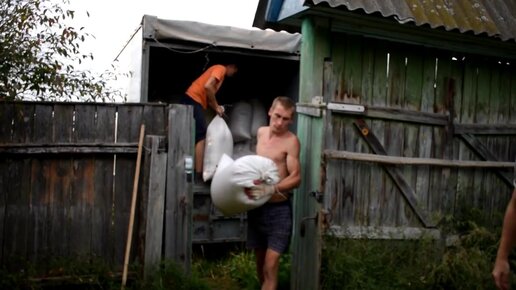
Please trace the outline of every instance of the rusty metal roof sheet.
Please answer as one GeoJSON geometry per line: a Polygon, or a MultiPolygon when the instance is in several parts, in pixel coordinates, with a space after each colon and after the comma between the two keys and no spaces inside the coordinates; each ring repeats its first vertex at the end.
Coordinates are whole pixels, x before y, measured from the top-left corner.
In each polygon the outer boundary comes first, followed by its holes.
{"type": "Polygon", "coordinates": [[[428,25],[432,28],[443,28],[448,31],[457,30],[463,33],[471,32],[476,35],[485,34],[491,37],[500,39],[503,41],[511,40],[516,41],[516,0],[310,0],[314,4],[326,3],[332,7],[344,6],[350,11],[361,9],[368,14],[379,13],[384,17],[393,17],[401,23],[413,23],[419,26],[428,25]]]}

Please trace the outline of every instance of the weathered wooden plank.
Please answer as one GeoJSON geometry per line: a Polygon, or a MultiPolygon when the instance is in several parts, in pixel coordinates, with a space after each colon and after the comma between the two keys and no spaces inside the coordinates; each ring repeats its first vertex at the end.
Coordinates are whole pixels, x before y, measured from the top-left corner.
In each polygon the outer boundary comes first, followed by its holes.
{"type": "Polygon", "coordinates": [[[165,241],[164,254],[165,258],[172,259],[182,265],[185,271],[189,272],[190,268],[192,248],[191,246],[192,210],[192,184],[187,182],[184,165],[186,156],[192,156],[193,140],[193,112],[190,106],[171,105],[168,112],[169,120],[167,170],[167,177],[165,215],[165,241]],[[183,138],[177,138],[177,136],[183,136],[183,138]]]}
{"type": "MultiPolygon", "coordinates": [[[[52,127],[52,140],[46,144],[56,144],[54,143],[68,144],[72,142],[73,122],[75,106],[68,104],[55,104],[53,107],[54,115],[52,127]]],[[[25,145],[32,145],[30,144],[22,144],[25,145]]],[[[37,144],[36,142],[31,144],[37,144]]]]}
{"type": "MultiPolygon", "coordinates": [[[[96,194],[95,191],[95,159],[89,156],[76,156],[73,160],[74,176],[72,186],[73,190],[70,202],[71,229],[70,234],[70,243],[74,245],[73,252],[79,255],[87,255],[91,254],[92,246],[92,231],[93,207],[96,194]]],[[[72,135],[72,141],[75,143],[89,143],[94,142],[96,133],[95,126],[96,104],[76,104],[75,111],[74,129],[72,135]]]]}
{"type": "Polygon", "coordinates": [[[120,144],[122,143],[106,144],[97,143],[93,144],[80,144],[69,143],[65,144],[8,144],[0,145],[0,154],[25,154],[29,155],[48,154],[107,154],[135,154],[137,151],[136,145],[133,143],[120,144]]]}
{"type": "MultiPolygon", "coordinates": [[[[516,135],[516,124],[505,123],[499,122],[500,123],[480,124],[479,123],[473,124],[454,124],[455,128],[455,133],[459,135],[462,134],[490,135],[516,135]]],[[[500,117],[500,118],[504,115],[502,113],[500,117]]]]}
{"type": "MultiPolygon", "coordinates": [[[[3,245],[4,261],[8,261],[7,265],[15,269],[24,261],[27,259],[27,248],[29,224],[29,202],[31,182],[26,182],[25,177],[31,174],[31,159],[15,159],[5,158],[9,168],[7,172],[7,190],[5,191],[6,201],[5,226],[4,231],[5,237],[17,237],[12,239],[3,239],[3,245]]],[[[30,142],[32,138],[32,130],[34,111],[34,105],[27,106],[13,105],[13,109],[12,142],[30,142]]]]}
{"type": "MultiPolygon", "coordinates": [[[[51,197],[51,193],[48,189],[48,179],[51,168],[51,164],[50,160],[40,159],[32,160],[32,166],[30,176],[31,184],[31,188],[29,200],[29,210],[27,250],[27,260],[36,265],[43,260],[48,253],[48,214],[48,208],[51,197]]],[[[45,129],[49,130],[52,128],[47,128],[45,129]]]]}
{"type": "MultiPolygon", "coordinates": [[[[0,172],[5,173],[0,175],[0,234],[4,237],[6,236],[4,232],[4,227],[6,215],[7,199],[9,184],[7,173],[9,169],[9,161],[4,155],[0,159],[0,172]]],[[[12,128],[14,109],[12,103],[0,103],[0,121],[2,125],[0,128],[0,143],[8,143],[12,141],[12,128]]],[[[4,263],[4,255],[3,250],[4,249],[0,248],[0,261],[4,263]]]]}
{"type": "Polygon", "coordinates": [[[405,227],[371,226],[367,227],[347,226],[332,225],[328,230],[327,233],[333,237],[352,239],[384,240],[400,240],[423,239],[427,239],[429,238],[439,240],[443,238],[440,230],[436,229],[428,229],[416,227],[405,227]]]}
{"type": "MultiPolygon", "coordinates": [[[[370,198],[370,206],[377,210],[371,212],[371,222],[378,224],[395,225],[396,215],[394,211],[389,210],[389,206],[394,200],[393,184],[386,177],[386,175],[380,166],[374,166],[371,170],[370,182],[372,191],[376,192],[376,199],[370,198]]],[[[388,52],[386,47],[376,40],[370,44],[374,49],[374,60],[373,93],[370,107],[376,107],[383,108],[387,107],[387,56],[388,52]]],[[[373,119],[371,122],[371,128],[377,135],[379,141],[385,144],[385,137],[387,132],[386,127],[386,122],[382,119],[373,119]]]]}
{"type": "MultiPolygon", "coordinates": [[[[423,113],[434,113],[435,85],[437,81],[436,76],[438,68],[438,61],[436,55],[436,51],[431,49],[425,49],[422,67],[422,80],[420,107],[420,111],[423,113]]],[[[421,206],[428,207],[429,200],[431,200],[430,195],[434,194],[430,189],[431,179],[430,168],[428,166],[417,168],[416,182],[414,188],[415,192],[418,192],[421,199],[421,206]]],[[[433,126],[427,125],[420,125],[417,139],[417,152],[415,157],[424,158],[430,158],[433,144],[433,126]]],[[[446,124],[449,122],[446,119],[446,124]]]]}
{"type": "Polygon", "coordinates": [[[73,137],[73,141],[77,143],[90,143],[95,141],[96,130],[93,129],[96,128],[95,122],[96,122],[96,104],[82,104],[75,106],[75,115],[73,137]]]}
{"type": "MultiPolygon", "coordinates": [[[[468,134],[464,134],[460,136],[466,143],[475,153],[479,155],[481,159],[486,160],[495,161],[499,159],[483,144],[473,136],[468,134]]],[[[498,176],[510,187],[512,187],[512,178],[507,173],[500,171],[495,171],[498,176]]],[[[512,166],[508,165],[509,169],[512,166]]]]}
{"type": "MultiPolygon", "coordinates": [[[[113,173],[115,160],[113,155],[101,155],[95,154],[94,189],[95,193],[92,217],[92,253],[104,257],[107,261],[116,265],[114,258],[115,244],[114,245],[113,211],[114,203],[117,203],[114,199],[114,177],[113,173]]],[[[95,143],[104,142],[115,142],[115,136],[116,106],[110,106],[98,105],[96,108],[96,119],[95,126],[96,130],[95,139],[95,143]]],[[[137,143],[133,143],[131,146],[132,153],[137,154],[137,143]]],[[[119,142],[113,145],[123,146],[119,142]]],[[[112,153],[122,154],[118,151],[112,153]]],[[[126,150],[130,148],[123,148],[126,150]]]]}
{"type": "Polygon", "coordinates": [[[33,126],[34,130],[31,142],[42,143],[51,143],[52,141],[53,130],[52,126],[53,122],[53,105],[49,103],[39,103],[35,106],[34,117],[34,122],[33,126]]]}
{"type": "Polygon", "coordinates": [[[436,229],[428,229],[417,227],[396,227],[374,226],[346,226],[332,225],[327,232],[327,234],[336,237],[352,239],[371,239],[394,240],[400,240],[421,239],[430,238],[438,240],[442,238],[440,230],[436,229]]]}
{"type": "MultiPolygon", "coordinates": [[[[397,167],[390,165],[384,165],[384,167],[395,183],[398,187],[408,203],[425,227],[433,227],[434,223],[429,219],[428,215],[425,210],[421,208],[415,196],[414,192],[403,177],[400,171],[397,167]]],[[[377,154],[388,155],[386,150],[374,135],[368,128],[366,123],[362,120],[357,120],[355,124],[362,134],[362,135],[371,147],[372,150],[377,154]]]]}
{"type": "MultiPolygon", "coordinates": [[[[509,70],[510,72],[511,79],[510,88],[510,100],[511,101],[506,104],[509,108],[509,112],[508,119],[510,124],[516,124],[516,69],[514,68],[513,68],[509,70]]],[[[510,147],[512,148],[516,148],[516,143],[515,146],[510,147]]]]}
{"type": "Polygon", "coordinates": [[[70,206],[70,198],[72,191],[73,169],[73,163],[71,158],[64,158],[62,159],[53,159],[50,165],[49,171],[48,184],[49,193],[46,193],[50,199],[48,206],[49,231],[48,235],[49,241],[49,255],[56,257],[70,257],[71,249],[76,245],[70,244],[70,229],[71,229],[69,212],[70,206]]]}
{"type": "MultiPolygon", "coordinates": [[[[489,115],[490,107],[489,107],[491,96],[491,78],[493,71],[489,61],[478,59],[476,61],[479,66],[477,72],[477,85],[475,99],[475,118],[474,122],[482,124],[487,124],[489,121],[489,115]]],[[[472,182],[474,188],[473,195],[475,208],[482,209],[484,200],[486,200],[486,195],[492,192],[487,192],[488,182],[489,180],[484,171],[475,170],[472,182]]]]}
{"type": "Polygon", "coordinates": [[[167,118],[167,112],[166,105],[164,104],[160,106],[153,105],[153,106],[146,105],[143,109],[143,121],[145,125],[145,130],[147,135],[153,135],[166,136],[167,132],[166,122],[167,118]]]}
{"type": "Polygon", "coordinates": [[[162,137],[152,136],[151,147],[150,153],[145,154],[149,157],[148,168],[150,172],[148,182],[148,195],[146,215],[145,219],[146,223],[145,227],[146,231],[145,238],[145,249],[144,274],[147,276],[158,267],[162,257],[163,227],[163,220],[165,200],[166,170],[167,154],[164,152],[159,152],[160,145],[162,137]]]}
{"type": "MultiPolygon", "coordinates": [[[[28,261],[38,264],[49,255],[50,242],[50,238],[49,234],[50,230],[50,205],[53,199],[53,192],[50,188],[50,176],[55,169],[53,160],[45,158],[41,158],[32,161],[31,180],[32,185],[30,195],[30,211],[28,239],[28,261]]],[[[53,130],[52,126],[53,122],[53,106],[50,104],[36,104],[33,122],[34,131],[31,140],[35,142],[51,143],[52,139],[53,130]]]]}
{"type": "Polygon", "coordinates": [[[0,103],[0,121],[2,125],[1,127],[0,125],[0,144],[5,143],[11,143],[12,141],[12,136],[13,124],[15,116],[14,117],[15,111],[14,104],[10,103],[2,103],[4,102],[0,103]]]}
{"type": "Polygon", "coordinates": [[[117,135],[117,143],[121,142],[122,143],[137,142],[140,128],[140,126],[143,122],[143,105],[125,105],[123,106],[118,106],[117,135]]]}
{"type": "MultiPolygon", "coordinates": [[[[112,215],[113,217],[113,203],[117,202],[114,198],[113,188],[114,186],[114,177],[113,173],[114,167],[114,161],[113,156],[105,155],[102,156],[94,155],[94,172],[92,178],[94,194],[92,202],[91,213],[91,241],[92,239],[91,248],[92,254],[100,256],[104,258],[111,263],[115,263],[114,258],[114,249],[115,247],[113,233],[114,233],[112,215]]],[[[130,180],[125,181],[130,183],[130,180]]]]}
{"type": "MultiPolygon", "coordinates": [[[[0,172],[4,173],[0,175],[0,193],[1,191],[0,198],[0,234],[2,238],[5,237],[4,230],[4,224],[6,208],[7,203],[6,202],[7,187],[8,181],[5,173],[8,172],[8,163],[5,157],[4,157],[0,159],[0,172]]],[[[3,243],[2,241],[0,244],[0,263],[2,263],[4,259],[3,250],[1,246],[3,243]]]]}
{"type": "MultiPolygon", "coordinates": [[[[498,123],[498,115],[502,112],[499,112],[500,103],[502,96],[500,95],[501,91],[501,68],[506,67],[499,64],[493,63],[489,64],[490,70],[489,102],[489,108],[487,118],[487,124],[494,124],[498,123]]],[[[495,192],[499,192],[502,184],[503,187],[503,181],[501,180],[492,172],[483,172],[485,180],[482,190],[482,204],[481,209],[487,214],[497,214],[493,211],[495,202],[499,197],[490,193],[495,192]]],[[[495,153],[500,160],[506,159],[503,149],[500,147],[499,136],[488,135],[480,137],[484,140],[481,141],[490,151],[495,153]]]]}
{"type": "MultiPolygon", "coordinates": [[[[448,144],[448,137],[452,138],[454,136],[446,133],[452,123],[452,111],[450,111],[452,101],[452,97],[448,79],[451,73],[452,65],[452,56],[446,52],[437,52],[437,69],[435,82],[434,112],[448,116],[448,123],[445,127],[439,126],[432,126],[432,134],[431,157],[441,159],[445,159],[444,155],[447,150],[448,144]]],[[[442,168],[438,167],[428,168],[429,177],[428,184],[428,191],[424,194],[426,197],[427,210],[433,213],[436,218],[441,211],[444,195],[444,191],[441,186],[443,177],[442,172],[442,168]]]]}
{"type": "Polygon", "coordinates": [[[11,238],[3,239],[3,249],[5,265],[10,269],[23,269],[23,265],[27,259],[30,222],[30,211],[31,181],[26,178],[31,176],[31,166],[32,161],[30,159],[20,158],[14,159],[6,158],[5,160],[9,168],[6,175],[8,180],[7,189],[5,193],[6,207],[3,237],[13,237],[11,238]]]}
{"type": "Polygon", "coordinates": [[[404,50],[402,46],[392,45],[392,46],[389,52],[389,64],[387,73],[388,75],[388,103],[389,107],[396,108],[402,108],[402,104],[404,103],[405,94],[406,72],[406,66],[405,64],[406,58],[404,54],[404,50]]]}
{"type": "Polygon", "coordinates": [[[346,80],[344,76],[344,68],[346,65],[346,60],[345,55],[347,39],[343,34],[338,34],[333,36],[335,41],[332,42],[332,51],[334,51],[332,56],[333,66],[333,81],[334,93],[332,92],[328,101],[337,101],[344,102],[347,93],[346,90],[347,85],[346,80]]]}
{"type": "Polygon", "coordinates": [[[483,161],[450,160],[430,158],[418,158],[394,156],[371,154],[325,149],[323,152],[324,156],[329,159],[341,159],[388,164],[401,165],[428,165],[442,167],[476,168],[511,168],[515,165],[513,162],[483,161]]]}
{"type": "MultiPolygon", "coordinates": [[[[111,106],[100,105],[96,107],[96,118],[95,127],[96,131],[95,139],[95,143],[114,143],[116,134],[116,123],[117,107],[111,106]]],[[[137,148],[137,142],[132,141],[133,146],[137,148]]],[[[123,144],[123,142],[117,142],[117,146],[123,144]]]]}
{"type": "MultiPolygon", "coordinates": [[[[324,166],[321,175],[325,195],[323,207],[327,209],[330,209],[333,214],[334,222],[339,224],[342,220],[342,216],[343,212],[350,212],[351,203],[346,204],[341,201],[343,195],[343,191],[341,187],[344,183],[339,179],[341,166],[335,162],[323,160],[324,166]]],[[[335,71],[334,62],[330,61],[324,61],[323,90],[324,101],[333,100],[338,93],[336,88],[338,83],[335,71]]],[[[325,125],[324,130],[324,148],[336,148],[338,145],[339,133],[336,134],[334,125],[332,112],[328,110],[323,116],[325,125]]],[[[309,114],[318,118],[320,114],[309,114]]],[[[321,109],[310,108],[321,112],[321,109]]]]}
{"type": "MultiPolygon", "coordinates": [[[[406,78],[406,71],[404,50],[401,45],[391,45],[389,53],[388,80],[388,105],[389,107],[401,109],[404,102],[406,78]]],[[[388,124],[384,146],[389,155],[402,156],[405,144],[403,144],[404,140],[404,124],[397,122],[390,122],[388,124]]],[[[406,206],[402,201],[400,194],[395,194],[393,200],[392,208],[389,209],[396,212],[396,225],[406,225],[411,223],[414,218],[412,212],[406,210],[406,206]]],[[[395,187],[393,190],[397,190],[395,187]]]]}
{"type": "MultiPolygon", "coordinates": [[[[405,93],[403,105],[403,108],[409,110],[418,111],[421,116],[420,110],[423,81],[423,69],[424,60],[421,54],[416,52],[417,50],[408,48],[405,52],[406,58],[406,74],[405,93]]],[[[404,137],[403,144],[404,144],[402,156],[409,157],[413,157],[417,156],[419,152],[418,147],[419,128],[418,124],[408,123],[404,125],[404,137]]],[[[419,168],[408,166],[402,168],[403,175],[407,182],[411,188],[416,188],[417,182],[417,175],[419,168]]],[[[416,197],[423,205],[428,198],[428,191],[421,190],[419,191],[415,191],[416,197]]]]}
{"type": "Polygon", "coordinates": [[[354,36],[348,36],[344,53],[345,61],[343,73],[344,83],[344,101],[349,103],[356,104],[361,103],[362,83],[362,37],[354,36]]]}
{"type": "Polygon", "coordinates": [[[70,197],[70,244],[73,245],[73,254],[80,255],[87,255],[91,254],[92,224],[92,213],[95,196],[94,186],[95,162],[93,158],[82,158],[78,157],[73,159],[73,173],[72,188],[73,190],[70,197]]]}
{"type": "MultiPolygon", "coordinates": [[[[362,201],[357,203],[361,207],[363,214],[363,222],[368,225],[372,223],[377,224],[377,212],[371,205],[372,201],[375,204],[378,199],[378,192],[371,190],[370,176],[373,167],[372,164],[366,163],[355,163],[356,172],[354,177],[357,179],[355,183],[357,192],[359,197],[358,201],[362,201]]],[[[355,98],[357,104],[364,104],[371,103],[373,91],[374,73],[373,75],[375,53],[374,48],[369,46],[369,42],[367,40],[361,39],[357,48],[361,49],[361,54],[357,54],[357,59],[360,63],[361,70],[358,70],[357,73],[361,73],[359,83],[357,82],[358,87],[353,92],[359,94],[359,96],[355,98]]],[[[357,152],[369,152],[368,145],[360,138],[354,137],[357,143],[356,148],[357,152]]]]}
{"type": "MultiPolygon", "coordinates": [[[[50,192],[48,194],[52,200],[49,204],[48,208],[49,218],[49,249],[50,255],[60,257],[68,257],[70,254],[70,226],[68,213],[70,206],[70,198],[72,190],[73,170],[73,163],[71,158],[65,157],[61,158],[53,156],[52,157],[48,179],[49,184],[48,188],[50,192]]],[[[71,142],[72,138],[72,134],[74,106],[69,104],[55,104],[53,108],[54,113],[52,127],[52,142],[71,142]]],[[[42,156],[37,157],[42,158],[42,156]]]]}
{"type": "MultiPolygon", "coordinates": [[[[135,170],[136,165],[135,156],[116,155],[116,163],[114,198],[115,202],[114,217],[114,246],[115,244],[114,261],[122,267],[125,254],[125,248],[127,237],[129,216],[131,204],[131,195],[135,170]]],[[[118,106],[117,142],[135,142],[138,138],[140,128],[143,118],[143,106],[129,105],[131,106],[118,106]]],[[[135,251],[137,247],[137,243],[133,243],[131,248],[130,257],[135,257],[135,251]]],[[[138,216],[136,217],[134,227],[138,229],[138,216]]],[[[133,231],[133,240],[137,239],[137,231],[133,231]]]]}
{"type": "MultiPolygon", "coordinates": [[[[460,114],[460,123],[466,124],[471,123],[475,123],[474,119],[475,107],[476,82],[477,76],[476,72],[477,68],[470,57],[462,61],[464,66],[463,85],[463,94],[459,95],[461,107],[455,111],[460,114]]],[[[463,170],[458,172],[456,188],[455,187],[456,197],[454,211],[457,212],[464,208],[470,208],[473,206],[472,199],[473,185],[471,181],[473,180],[473,170],[463,170]]],[[[474,156],[463,142],[458,142],[458,146],[457,159],[468,160],[474,160],[474,156]]]]}
{"type": "MultiPolygon", "coordinates": [[[[463,87],[463,64],[459,57],[452,57],[453,62],[448,80],[448,96],[452,98],[449,103],[450,117],[449,123],[460,123],[461,96],[463,95],[462,89],[463,87]]],[[[441,187],[443,190],[443,195],[441,203],[441,208],[443,212],[443,215],[449,215],[453,213],[453,209],[455,205],[456,195],[456,188],[458,177],[458,168],[443,168],[442,171],[441,187]]],[[[452,160],[457,158],[460,144],[454,137],[454,133],[455,127],[449,124],[445,129],[447,133],[448,143],[445,152],[444,159],[452,160]]]]}
{"type": "Polygon", "coordinates": [[[374,46],[371,46],[375,43],[369,39],[364,38],[362,41],[362,63],[361,65],[362,69],[361,92],[360,91],[361,97],[360,103],[362,104],[371,105],[374,98],[375,67],[376,50],[374,46]]]}
{"type": "Polygon", "coordinates": [[[25,104],[23,105],[14,105],[14,111],[13,134],[12,141],[15,143],[28,143],[32,142],[33,124],[35,108],[35,104],[25,104]]]}
{"type": "MultiPolygon", "coordinates": [[[[516,72],[514,68],[510,69],[506,66],[498,66],[501,71],[499,93],[498,97],[499,99],[498,108],[496,108],[497,118],[493,123],[500,124],[516,124],[516,120],[511,123],[511,103],[514,103],[515,97],[511,100],[511,83],[516,83],[516,72]]],[[[516,142],[516,138],[503,136],[501,136],[496,140],[500,140],[496,148],[492,148],[492,152],[497,152],[502,159],[513,161],[511,157],[516,155],[511,155],[511,141],[516,142]]],[[[494,198],[498,198],[494,201],[493,212],[503,212],[508,201],[510,194],[499,194],[494,198]]],[[[495,176],[495,187],[503,192],[504,191],[499,189],[505,187],[504,182],[495,176]]],[[[512,133],[506,134],[509,135],[516,136],[516,129],[512,133]]],[[[516,144],[512,144],[515,148],[516,144]]]]}
{"type": "MultiPolygon", "coordinates": [[[[351,35],[348,49],[346,51],[346,62],[345,71],[347,82],[349,87],[347,88],[348,96],[347,100],[353,104],[358,104],[362,103],[362,81],[363,77],[362,73],[363,57],[363,39],[351,35]]],[[[356,207],[355,216],[360,223],[368,225],[369,223],[369,201],[370,197],[369,184],[368,180],[369,180],[370,173],[366,164],[362,163],[353,163],[354,172],[353,179],[355,200],[354,201],[356,207]]],[[[348,140],[353,140],[355,149],[356,151],[361,152],[364,150],[368,150],[367,145],[361,139],[354,136],[348,140]]]]}

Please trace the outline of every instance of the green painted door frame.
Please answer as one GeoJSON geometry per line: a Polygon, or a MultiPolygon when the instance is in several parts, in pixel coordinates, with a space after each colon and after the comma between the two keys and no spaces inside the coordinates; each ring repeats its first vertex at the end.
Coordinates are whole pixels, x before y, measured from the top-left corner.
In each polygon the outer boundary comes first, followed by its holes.
{"type": "MultiPolygon", "coordinates": [[[[301,146],[300,160],[302,170],[301,174],[302,180],[301,184],[294,196],[294,229],[292,247],[291,289],[301,289],[306,290],[319,289],[321,252],[321,234],[318,217],[321,207],[311,193],[318,190],[320,186],[321,156],[323,146],[324,118],[298,113],[297,126],[297,134],[300,140],[301,146]]],[[[303,40],[301,50],[300,73],[299,104],[311,103],[313,96],[322,96],[323,88],[324,61],[329,55],[328,23],[315,18],[307,18],[303,20],[302,29],[303,40]]]]}

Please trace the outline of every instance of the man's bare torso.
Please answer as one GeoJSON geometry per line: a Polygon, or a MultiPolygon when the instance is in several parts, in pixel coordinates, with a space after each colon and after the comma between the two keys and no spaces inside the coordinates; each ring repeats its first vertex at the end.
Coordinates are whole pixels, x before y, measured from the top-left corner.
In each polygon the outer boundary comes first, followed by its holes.
{"type": "Polygon", "coordinates": [[[292,144],[295,135],[289,131],[282,133],[284,134],[278,135],[270,134],[269,127],[262,127],[259,132],[257,139],[257,143],[256,150],[257,154],[265,157],[269,158],[274,161],[277,166],[279,171],[280,179],[284,179],[289,173],[287,167],[287,163],[288,149],[292,144]]]}

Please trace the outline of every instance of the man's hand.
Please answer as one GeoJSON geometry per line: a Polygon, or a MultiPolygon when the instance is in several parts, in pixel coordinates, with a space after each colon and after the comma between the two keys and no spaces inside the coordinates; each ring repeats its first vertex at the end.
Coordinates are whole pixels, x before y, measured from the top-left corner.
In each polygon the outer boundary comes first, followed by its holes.
{"type": "Polygon", "coordinates": [[[256,180],[252,182],[256,185],[245,189],[245,192],[250,199],[257,200],[263,198],[261,197],[272,196],[276,191],[276,189],[274,185],[263,184],[261,180],[256,180]]]}
{"type": "Polygon", "coordinates": [[[216,110],[217,116],[218,114],[221,118],[223,116],[225,111],[224,107],[219,105],[219,107],[218,105],[216,110]]]}
{"type": "Polygon", "coordinates": [[[508,290],[509,288],[509,282],[510,268],[509,264],[507,260],[498,260],[498,258],[495,262],[494,268],[492,272],[492,276],[496,285],[497,289],[504,290],[508,290]]]}

